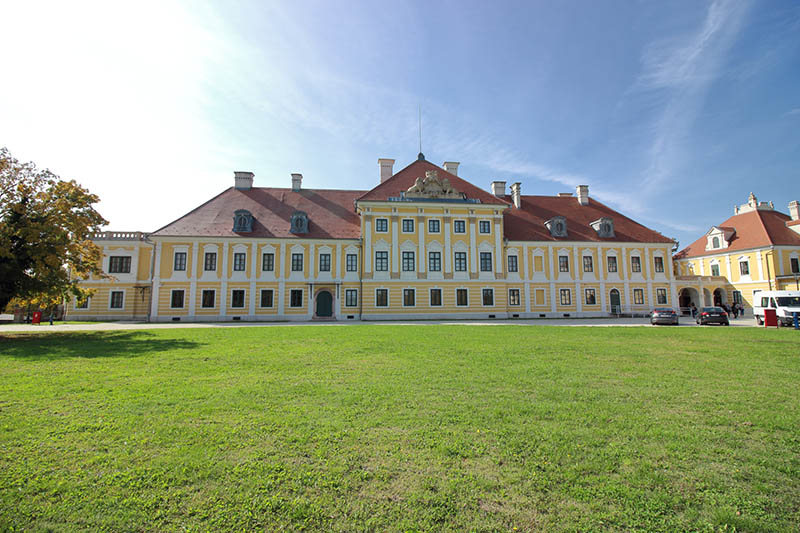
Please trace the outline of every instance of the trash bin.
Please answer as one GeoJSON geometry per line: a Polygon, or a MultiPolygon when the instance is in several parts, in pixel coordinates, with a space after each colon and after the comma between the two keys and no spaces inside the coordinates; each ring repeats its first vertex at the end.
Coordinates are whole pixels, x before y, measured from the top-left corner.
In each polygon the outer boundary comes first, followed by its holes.
{"type": "Polygon", "coordinates": [[[41,311],[34,311],[33,314],[31,323],[34,324],[39,324],[41,323],[42,313],[41,311]]]}
{"type": "Polygon", "coordinates": [[[777,317],[775,309],[764,309],[764,327],[778,327],[777,317]]]}

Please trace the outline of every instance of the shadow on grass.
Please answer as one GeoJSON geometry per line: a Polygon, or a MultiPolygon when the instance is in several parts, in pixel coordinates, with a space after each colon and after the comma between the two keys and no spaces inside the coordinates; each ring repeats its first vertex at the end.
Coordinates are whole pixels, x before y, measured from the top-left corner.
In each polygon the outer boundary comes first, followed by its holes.
{"type": "Polygon", "coordinates": [[[127,331],[125,332],[62,333],[48,335],[0,335],[0,358],[7,357],[31,360],[54,360],[73,357],[88,358],[138,357],[166,351],[197,349],[205,344],[181,339],[164,339],[152,333],[143,331],[127,331]]]}

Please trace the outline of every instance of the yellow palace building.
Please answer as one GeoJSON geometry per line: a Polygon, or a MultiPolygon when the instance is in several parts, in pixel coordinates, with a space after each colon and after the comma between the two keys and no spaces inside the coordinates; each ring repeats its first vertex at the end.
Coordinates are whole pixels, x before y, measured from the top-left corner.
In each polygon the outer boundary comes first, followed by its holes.
{"type": "Polygon", "coordinates": [[[657,305],[678,306],[678,296],[671,255],[675,242],[590,198],[587,185],[557,196],[523,196],[520,183],[493,182],[487,192],[458,176],[458,163],[431,164],[421,155],[409,165],[395,174],[392,159],[379,159],[380,182],[370,190],[304,189],[301,174],[291,174],[291,188],[253,187],[254,174],[236,171],[233,186],[170,224],[150,234],[103,232],[94,238],[104,251],[103,268],[110,278],[85,280],[96,291],[89,301],[71,307],[70,316],[99,319],[145,319],[153,321],[237,321],[443,319],[484,319],[605,316],[617,314],[644,314],[657,305]]]}

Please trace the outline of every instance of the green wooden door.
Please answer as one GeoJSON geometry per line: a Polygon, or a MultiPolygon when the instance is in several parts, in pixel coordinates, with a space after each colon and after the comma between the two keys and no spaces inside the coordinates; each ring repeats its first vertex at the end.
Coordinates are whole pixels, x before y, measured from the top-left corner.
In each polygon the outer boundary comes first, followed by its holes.
{"type": "Polygon", "coordinates": [[[321,291],[317,294],[316,301],[316,315],[319,317],[332,317],[332,296],[330,292],[326,291],[321,291]]]}
{"type": "Polygon", "coordinates": [[[617,289],[612,289],[610,292],[610,300],[611,310],[612,314],[620,314],[621,310],[621,305],[620,294],[617,289]]]}

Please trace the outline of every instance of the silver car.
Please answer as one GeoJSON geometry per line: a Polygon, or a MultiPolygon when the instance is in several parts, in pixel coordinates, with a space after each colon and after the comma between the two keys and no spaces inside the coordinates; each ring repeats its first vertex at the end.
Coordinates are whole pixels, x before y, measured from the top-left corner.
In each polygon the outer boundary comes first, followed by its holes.
{"type": "Polygon", "coordinates": [[[674,309],[670,308],[655,308],[651,314],[651,319],[650,321],[652,325],[662,324],[669,325],[679,325],[679,320],[678,315],[674,309]]]}

